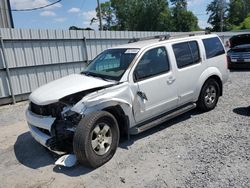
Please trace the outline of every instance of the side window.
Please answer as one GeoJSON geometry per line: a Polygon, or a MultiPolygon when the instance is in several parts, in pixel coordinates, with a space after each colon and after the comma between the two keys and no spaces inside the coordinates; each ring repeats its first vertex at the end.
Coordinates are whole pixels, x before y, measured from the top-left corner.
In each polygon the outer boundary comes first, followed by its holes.
{"type": "Polygon", "coordinates": [[[165,47],[159,47],[150,50],[145,53],[138,63],[136,68],[134,72],[135,80],[140,80],[154,76],[164,73],[169,71],[170,67],[169,68],[169,63],[167,55],[167,51],[166,51],[165,47]]]}
{"type": "Polygon", "coordinates": [[[200,62],[200,56],[198,44],[196,41],[192,41],[190,42],[186,42],[175,44],[173,45],[173,49],[175,56],[178,68],[182,68],[200,62]]]}
{"type": "Polygon", "coordinates": [[[205,45],[206,55],[207,59],[215,57],[220,55],[225,54],[225,51],[223,46],[221,42],[218,37],[212,37],[214,38],[203,39],[204,47],[205,45]]]}
{"type": "Polygon", "coordinates": [[[196,41],[191,41],[193,42],[189,42],[190,47],[193,58],[194,63],[196,63],[200,62],[201,58],[200,59],[200,54],[198,44],[196,41]]]}

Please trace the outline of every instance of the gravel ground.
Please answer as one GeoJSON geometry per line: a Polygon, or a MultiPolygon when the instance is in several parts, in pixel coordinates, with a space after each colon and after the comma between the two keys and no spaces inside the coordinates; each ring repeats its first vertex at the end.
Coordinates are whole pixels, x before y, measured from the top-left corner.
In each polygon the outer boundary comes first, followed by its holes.
{"type": "Polygon", "coordinates": [[[231,72],[229,81],[224,88],[224,96],[220,98],[218,105],[214,110],[207,113],[202,114],[194,110],[139,135],[131,137],[131,140],[120,144],[115,156],[110,161],[100,168],[92,170],[79,165],[72,168],[64,168],[53,165],[57,156],[48,151],[33,140],[29,133],[25,121],[24,112],[28,102],[20,103],[13,106],[6,106],[0,107],[0,188],[17,187],[17,188],[28,187],[109,187],[221,187],[250,187],[250,71],[242,72],[231,72]]]}

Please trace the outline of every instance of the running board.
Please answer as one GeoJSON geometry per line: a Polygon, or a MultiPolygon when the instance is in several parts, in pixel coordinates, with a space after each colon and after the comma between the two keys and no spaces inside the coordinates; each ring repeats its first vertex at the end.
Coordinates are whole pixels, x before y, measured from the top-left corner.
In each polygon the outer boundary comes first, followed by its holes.
{"type": "Polygon", "coordinates": [[[135,135],[147,130],[160,124],[175,117],[187,112],[191,110],[192,109],[196,108],[196,105],[197,104],[193,103],[173,111],[169,113],[162,117],[156,119],[148,123],[141,125],[136,126],[132,128],[129,130],[129,134],[134,135],[135,135]]]}

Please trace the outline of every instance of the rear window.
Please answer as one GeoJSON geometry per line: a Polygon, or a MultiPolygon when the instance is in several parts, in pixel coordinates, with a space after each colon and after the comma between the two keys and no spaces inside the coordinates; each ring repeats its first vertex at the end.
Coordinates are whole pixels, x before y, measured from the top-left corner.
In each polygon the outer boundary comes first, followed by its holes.
{"type": "Polygon", "coordinates": [[[214,38],[203,39],[204,47],[205,45],[206,55],[207,59],[215,57],[220,55],[225,54],[225,51],[223,46],[221,42],[218,37],[212,37],[214,38]]]}
{"type": "Polygon", "coordinates": [[[175,56],[178,68],[183,68],[200,62],[200,56],[199,49],[198,45],[196,41],[190,41],[192,42],[188,42],[178,43],[173,45],[173,49],[175,56]]]}

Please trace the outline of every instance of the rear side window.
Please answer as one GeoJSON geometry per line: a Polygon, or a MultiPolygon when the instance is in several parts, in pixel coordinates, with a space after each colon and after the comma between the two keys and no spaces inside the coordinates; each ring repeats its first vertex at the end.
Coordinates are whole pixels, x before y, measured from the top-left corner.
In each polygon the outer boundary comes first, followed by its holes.
{"type": "Polygon", "coordinates": [[[223,46],[221,42],[218,37],[212,37],[214,38],[203,39],[204,47],[205,45],[206,55],[207,59],[215,57],[220,55],[225,54],[225,51],[223,46]]]}
{"type": "Polygon", "coordinates": [[[187,42],[175,44],[173,45],[173,49],[177,63],[178,68],[181,68],[198,63],[199,61],[200,63],[200,54],[198,44],[196,41],[190,41],[192,42],[187,42]]]}

